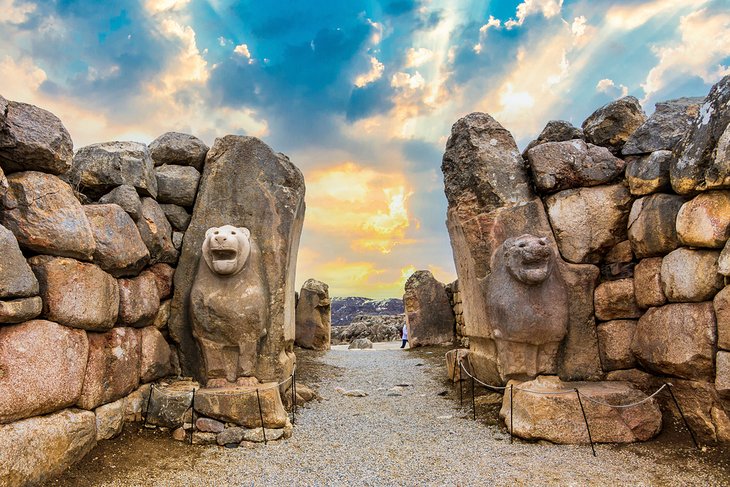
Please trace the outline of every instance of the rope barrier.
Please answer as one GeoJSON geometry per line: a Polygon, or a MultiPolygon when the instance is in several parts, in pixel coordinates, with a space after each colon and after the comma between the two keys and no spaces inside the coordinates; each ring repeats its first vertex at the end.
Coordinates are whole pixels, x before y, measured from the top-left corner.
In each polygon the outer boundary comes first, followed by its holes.
{"type": "Polygon", "coordinates": [[[661,392],[668,384],[663,384],[659,389],[649,396],[639,401],[633,403],[620,405],[615,405],[607,403],[594,399],[587,396],[582,396],[585,400],[593,403],[614,408],[629,408],[634,407],[649,401],[661,392]]]}

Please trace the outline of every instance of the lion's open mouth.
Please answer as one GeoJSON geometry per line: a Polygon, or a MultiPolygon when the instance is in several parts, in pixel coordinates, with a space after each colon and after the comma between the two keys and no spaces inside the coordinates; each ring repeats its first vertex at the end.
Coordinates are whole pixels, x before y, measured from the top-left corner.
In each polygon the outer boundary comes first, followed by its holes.
{"type": "Polygon", "coordinates": [[[220,262],[236,260],[238,252],[234,249],[211,249],[211,255],[214,261],[220,262]]]}

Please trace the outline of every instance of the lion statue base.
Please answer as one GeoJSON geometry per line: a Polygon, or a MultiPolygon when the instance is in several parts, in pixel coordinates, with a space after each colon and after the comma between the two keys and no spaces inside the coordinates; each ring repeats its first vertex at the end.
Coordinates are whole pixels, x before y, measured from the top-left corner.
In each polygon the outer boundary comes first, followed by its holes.
{"type": "Polygon", "coordinates": [[[198,344],[203,358],[206,387],[225,387],[233,384],[247,386],[257,385],[256,366],[259,351],[269,327],[269,301],[260,252],[248,229],[226,225],[208,229],[202,247],[202,255],[191,291],[190,304],[192,323],[192,333],[198,344]]]}

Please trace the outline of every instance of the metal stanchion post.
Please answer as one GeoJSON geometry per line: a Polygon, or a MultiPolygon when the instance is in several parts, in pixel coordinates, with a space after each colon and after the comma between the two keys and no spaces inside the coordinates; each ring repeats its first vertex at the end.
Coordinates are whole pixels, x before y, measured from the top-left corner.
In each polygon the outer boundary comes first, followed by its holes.
{"type": "Polygon", "coordinates": [[[475,398],[475,381],[473,375],[471,378],[471,385],[472,399],[473,419],[476,420],[475,398]]]}
{"type": "Polygon", "coordinates": [[[292,372],[291,381],[291,385],[290,383],[292,394],[291,393],[292,398],[292,425],[296,424],[295,423],[295,414],[296,402],[295,381],[295,371],[292,372]]]}
{"type": "Polygon", "coordinates": [[[267,444],[264,422],[261,403],[259,391],[257,387],[256,392],[257,398],[259,411],[260,415],[261,425],[263,437],[265,445],[267,444]]]}
{"type": "Polygon", "coordinates": [[[575,390],[576,393],[586,426],[588,434],[590,444],[592,449],[593,455],[595,458],[597,456],[596,453],[590,430],[589,425],[585,411],[583,405],[579,391],[576,387],[575,390]]]}
{"type": "Polygon", "coordinates": [[[460,406],[463,406],[463,383],[461,380],[461,370],[462,364],[461,366],[461,361],[459,361],[459,368],[460,378],[459,382],[460,396],[460,406]]]}
{"type": "Polygon", "coordinates": [[[514,443],[513,442],[513,386],[514,385],[510,384],[510,430],[509,428],[510,436],[510,444],[514,443]]]}
{"type": "Polygon", "coordinates": [[[145,415],[144,427],[146,428],[148,423],[148,419],[150,408],[150,404],[153,392],[154,386],[154,384],[150,384],[150,388],[145,415]]]}
{"type": "Polygon", "coordinates": [[[192,446],[193,442],[193,436],[195,429],[195,397],[196,389],[194,388],[192,389],[191,410],[191,424],[190,443],[192,446]]]}
{"type": "Polygon", "coordinates": [[[686,427],[689,432],[693,442],[695,446],[698,450],[701,450],[700,446],[699,446],[692,429],[691,428],[671,388],[671,384],[665,383],[673,400],[675,405],[677,408],[686,427]]]}

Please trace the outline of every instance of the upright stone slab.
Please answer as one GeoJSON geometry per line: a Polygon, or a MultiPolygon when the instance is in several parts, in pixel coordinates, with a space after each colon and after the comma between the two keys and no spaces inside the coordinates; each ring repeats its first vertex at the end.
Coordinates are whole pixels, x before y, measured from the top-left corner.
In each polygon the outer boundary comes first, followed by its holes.
{"type": "Polygon", "coordinates": [[[284,155],[273,152],[267,145],[254,137],[226,136],[217,140],[208,152],[191,222],[185,235],[182,253],[175,275],[175,289],[169,325],[170,335],[180,348],[181,365],[185,375],[201,376],[201,355],[191,333],[190,292],[198,268],[202,245],[207,229],[214,226],[231,225],[248,228],[260,248],[266,279],[265,293],[269,296],[269,310],[270,327],[259,351],[256,376],[261,380],[282,380],[290,374],[294,363],[293,346],[295,335],[295,293],[294,284],[297,254],[304,215],[304,181],[300,171],[284,155]]]}
{"type": "Polygon", "coordinates": [[[295,342],[299,347],[319,350],[330,350],[331,318],[331,306],[328,285],[314,279],[308,279],[302,286],[296,308],[296,338],[295,342]]]}
{"type": "Polygon", "coordinates": [[[406,325],[408,329],[408,339],[411,347],[443,344],[453,342],[455,335],[455,317],[444,284],[436,280],[429,270],[421,270],[414,273],[409,277],[405,284],[404,302],[406,315],[406,325]]]}
{"type": "Polygon", "coordinates": [[[694,120],[698,115],[700,106],[704,98],[695,97],[693,98],[682,98],[656,103],[654,112],[628,139],[622,150],[623,155],[644,154],[662,150],[672,150],[691,127],[694,120]]]}
{"type": "Polygon", "coordinates": [[[116,277],[137,275],[144,267],[149,260],[149,253],[132,218],[119,206],[115,204],[106,204],[102,205],[85,205],[83,208],[91,227],[96,243],[93,261],[105,271],[116,277]]]}
{"type": "Polygon", "coordinates": [[[39,291],[39,287],[38,282],[30,267],[27,263],[19,247],[16,239],[12,232],[0,225],[0,257],[0,299],[9,299],[36,296],[39,291]]]}

